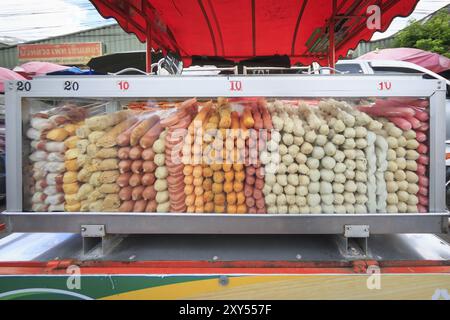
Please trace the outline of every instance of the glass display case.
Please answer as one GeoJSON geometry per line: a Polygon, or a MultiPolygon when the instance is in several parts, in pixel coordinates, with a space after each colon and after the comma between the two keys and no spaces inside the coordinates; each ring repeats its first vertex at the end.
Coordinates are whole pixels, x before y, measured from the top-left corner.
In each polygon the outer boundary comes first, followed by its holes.
{"type": "Polygon", "coordinates": [[[7,191],[7,211],[3,213],[11,230],[25,232],[85,232],[91,226],[100,226],[109,234],[156,233],[279,233],[342,234],[354,229],[366,235],[385,233],[444,233],[448,226],[445,204],[445,102],[445,84],[415,76],[281,76],[186,77],[54,77],[8,83],[6,103],[7,191]]]}

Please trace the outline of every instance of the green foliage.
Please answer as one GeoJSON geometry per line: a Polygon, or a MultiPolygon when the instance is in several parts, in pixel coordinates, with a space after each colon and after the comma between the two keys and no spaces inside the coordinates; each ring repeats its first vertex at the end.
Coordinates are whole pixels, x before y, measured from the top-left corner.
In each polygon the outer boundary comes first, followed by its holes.
{"type": "Polygon", "coordinates": [[[426,22],[422,24],[422,23],[412,20],[408,26],[397,34],[394,39],[394,47],[406,47],[415,48],[427,51],[435,52],[450,58],[450,15],[447,9],[441,9],[436,15],[426,22]]]}

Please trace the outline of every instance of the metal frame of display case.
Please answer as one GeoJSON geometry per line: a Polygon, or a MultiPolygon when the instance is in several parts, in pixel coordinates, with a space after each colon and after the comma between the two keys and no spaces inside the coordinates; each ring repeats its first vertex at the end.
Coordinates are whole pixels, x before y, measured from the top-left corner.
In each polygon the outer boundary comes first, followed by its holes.
{"type": "Polygon", "coordinates": [[[419,75],[305,75],[275,75],[271,76],[113,76],[42,77],[29,81],[8,81],[6,85],[7,209],[3,214],[9,230],[15,232],[79,232],[86,237],[103,237],[109,234],[299,234],[343,234],[347,237],[367,237],[371,234],[406,233],[444,233],[448,231],[448,216],[445,205],[445,84],[437,80],[425,80],[419,75]],[[350,98],[381,97],[428,97],[430,102],[430,118],[429,213],[390,214],[379,213],[357,214],[196,214],[150,213],[114,213],[98,212],[76,213],[22,212],[22,98],[187,98],[192,97],[204,98],[229,97],[282,97],[303,98],[346,97],[350,98]]]}

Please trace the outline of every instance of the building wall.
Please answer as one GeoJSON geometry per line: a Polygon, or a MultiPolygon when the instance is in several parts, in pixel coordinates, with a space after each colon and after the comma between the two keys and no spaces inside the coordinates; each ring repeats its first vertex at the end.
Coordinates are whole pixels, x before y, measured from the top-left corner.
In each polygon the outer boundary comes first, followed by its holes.
{"type": "MultiPolygon", "coordinates": [[[[92,29],[76,33],[30,42],[27,44],[55,44],[62,43],[85,42],[102,42],[103,46],[103,53],[106,54],[120,52],[145,50],[145,43],[140,43],[133,34],[128,34],[121,29],[116,23],[114,25],[92,29]]],[[[18,65],[18,57],[17,46],[9,46],[11,47],[0,48],[0,67],[12,68],[18,65]]]]}
{"type": "Polygon", "coordinates": [[[356,49],[354,50],[353,57],[355,58],[360,56],[371,51],[378,49],[376,48],[381,49],[388,48],[392,47],[394,39],[393,37],[389,37],[389,38],[382,39],[374,41],[368,42],[360,42],[356,49]]]}

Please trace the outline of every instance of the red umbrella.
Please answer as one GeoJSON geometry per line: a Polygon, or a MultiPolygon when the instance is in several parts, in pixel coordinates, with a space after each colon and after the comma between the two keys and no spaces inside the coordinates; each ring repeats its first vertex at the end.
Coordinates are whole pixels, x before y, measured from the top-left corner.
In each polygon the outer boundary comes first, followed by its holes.
{"type": "Polygon", "coordinates": [[[0,93],[3,93],[4,91],[4,81],[11,80],[27,80],[23,76],[9,69],[0,67],[0,93]]]}
{"type": "Polygon", "coordinates": [[[56,64],[47,62],[31,61],[33,62],[28,62],[14,68],[13,70],[22,74],[33,76],[38,75],[44,75],[48,73],[65,70],[70,68],[71,67],[56,64]]]}
{"type": "Polygon", "coordinates": [[[365,54],[359,57],[358,59],[371,60],[396,60],[409,62],[414,63],[427,69],[437,73],[450,69],[450,59],[436,53],[425,51],[419,49],[411,48],[388,48],[390,49],[385,49],[373,51],[365,54]]]}

